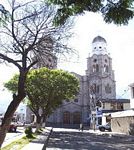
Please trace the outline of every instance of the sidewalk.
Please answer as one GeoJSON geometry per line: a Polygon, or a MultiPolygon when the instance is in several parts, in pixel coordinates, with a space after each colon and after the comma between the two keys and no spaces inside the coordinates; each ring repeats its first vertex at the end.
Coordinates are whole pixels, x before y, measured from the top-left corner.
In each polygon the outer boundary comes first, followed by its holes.
{"type": "Polygon", "coordinates": [[[21,134],[21,135],[16,137],[14,141],[14,139],[9,139],[11,140],[6,141],[2,144],[2,148],[15,141],[16,140],[18,140],[25,136],[25,133],[21,134]]]}
{"type": "Polygon", "coordinates": [[[34,149],[41,150],[45,150],[49,137],[52,131],[52,128],[50,127],[46,127],[42,133],[43,134],[38,135],[36,139],[32,141],[21,149],[22,150],[30,150],[34,149]]]}
{"type": "Polygon", "coordinates": [[[87,132],[92,133],[98,135],[103,135],[101,136],[106,135],[112,137],[114,137],[118,139],[119,138],[127,139],[127,141],[131,141],[132,142],[133,141],[134,143],[134,136],[133,135],[129,135],[124,133],[114,132],[105,132],[107,131],[103,132],[99,131],[100,130],[95,130],[95,131],[91,129],[85,132],[87,132]]]}

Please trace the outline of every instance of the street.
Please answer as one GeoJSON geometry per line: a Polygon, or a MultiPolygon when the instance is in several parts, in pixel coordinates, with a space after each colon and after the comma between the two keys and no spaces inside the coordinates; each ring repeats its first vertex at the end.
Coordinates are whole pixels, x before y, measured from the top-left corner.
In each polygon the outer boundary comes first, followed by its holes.
{"type": "Polygon", "coordinates": [[[124,135],[120,135],[116,136],[116,135],[109,133],[108,134],[104,132],[103,134],[93,133],[92,133],[88,131],[82,131],[84,132],[77,130],[59,129],[54,128],[52,135],[51,135],[48,143],[47,150],[58,150],[62,149],[67,150],[71,149],[74,150],[134,150],[134,138],[130,136],[124,135]]]}
{"type": "Polygon", "coordinates": [[[20,135],[24,133],[24,127],[17,127],[17,131],[15,132],[8,132],[6,136],[5,140],[8,140],[15,137],[20,135]]]}

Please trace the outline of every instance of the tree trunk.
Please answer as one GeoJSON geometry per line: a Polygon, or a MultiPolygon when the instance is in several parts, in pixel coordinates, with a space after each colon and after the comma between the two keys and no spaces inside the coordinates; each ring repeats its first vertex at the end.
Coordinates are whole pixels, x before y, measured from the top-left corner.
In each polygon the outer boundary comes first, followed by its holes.
{"type": "Polygon", "coordinates": [[[36,132],[40,131],[38,130],[41,129],[41,121],[42,117],[38,115],[35,117],[37,117],[36,128],[36,132]]]}
{"type": "Polygon", "coordinates": [[[42,125],[43,128],[47,127],[46,126],[46,122],[43,122],[42,125]]]}
{"type": "Polygon", "coordinates": [[[44,115],[43,114],[42,126],[44,129],[46,125],[46,118],[48,118],[44,115]]]}
{"type": "Polygon", "coordinates": [[[7,133],[12,120],[14,114],[16,110],[21,102],[25,97],[25,87],[26,73],[28,72],[23,71],[21,72],[20,70],[20,74],[18,84],[18,95],[14,94],[13,95],[13,99],[11,103],[9,105],[4,116],[3,121],[2,119],[2,124],[0,128],[0,150],[1,148],[3,143],[6,136],[6,132],[7,133]]]}
{"type": "Polygon", "coordinates": [[[8,107],[8,108],[4,116],[0,130],[0,149],[2,145],[6,136],[6,132],[7,133],[11,122],[14,114],[19,105],[22,100],[23,100],[24,96],[14,96],[13,100],[12,101],[8,107]]]}

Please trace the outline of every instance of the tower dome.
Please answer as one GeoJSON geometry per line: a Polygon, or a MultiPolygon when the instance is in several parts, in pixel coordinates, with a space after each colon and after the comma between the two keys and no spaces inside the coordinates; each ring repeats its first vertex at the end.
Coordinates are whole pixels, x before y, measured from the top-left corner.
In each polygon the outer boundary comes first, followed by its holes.
{"type": "Polygon", "coordinates": [[[100,36],[98,36],[94,38],[92,42],[92,54],[101,55],[102,54],[103,55],[108,54],[107,49],[107,44],[106,40],[102,37],[100,36]]]}
{"type": "Polygon", "coordinates": [[[105,39],[103,37],[99,36],[98,36],[94,38],[92,43],[98,42],[102,42],[107,43],[105,39]]]}

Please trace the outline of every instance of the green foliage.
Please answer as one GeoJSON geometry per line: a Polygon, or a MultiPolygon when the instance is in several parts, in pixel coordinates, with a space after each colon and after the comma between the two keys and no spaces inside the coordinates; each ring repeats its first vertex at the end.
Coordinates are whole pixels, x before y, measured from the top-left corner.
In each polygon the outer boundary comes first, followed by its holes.
{"type": "Polygon", "coordinates": [[[114,4],[109,3],[106,5],[104,9],[105,9],[104,14],[103,12],[104,20],[108,23],[112,23],[113,21],[113,23],[121,25],[122,24],[127,25],[129,20],[133,18],[134,14],[133,9],[132,11],[133,0],[122,0],[117,3],[113,5],[114,4]]]}
{"type": "MultiPolygon", "coordinates": [[[[26,90],[28,97],[31,100],[26,104],[28,104],[33,112],[37,112],[37,114],[40,107],[46,112],[45,115],[50,115],[53,111],[54,110],[61,105],[63,100],[69,100],[74,99],[77,94],[79,90],[79,80],[72,74],[66,71],[60,70],[52,70],[45,68],[41,68],[39,69],[35,69],[30,71],[27,76],[26,85],[26,90]]],[[[18,77],[16,74],[11,80],[6,83],[5,82],[5,87],[9,90],[16,92],[17,88],[18,77]]]]}
{"type": "Polygon", "coordinates": [[[46,98],[44,99],[49,99],[50,95],[51,96],[59,98],[60,97],[64,99],[73,99],[76,94],[77,94],[78,90],[79,81],[78,80],[74,75],[62,70],[52,70],[45,68],[40,68],[42,69],[37,69],[33,70],[28,74],[27,81],[27,90],[29,93],[33,93],[34,92],[35,94],[42,95],[46,98]]]}
{"type": "Polygon", "coordinates": [[[67,100],[73,99],[78,92],[79,88],[79,82],[77,78],[73,75],[65,71],[59,70],[52,70],[46,68],[42,68],[33,70],[28,74],[27,79],[27,92],[31,101],[32,107],[40,108],[38,107],[41,106],[42,108],[47,110],[47,115],[51,114],[54,109],[55,109],[62,104],[62,101],[66,99],[67,100]]]}
{"type": "Polygon", "coordinates": [[[32,128],[33,127],[30,126],[26,127],[25,132],[27,138],[32,138],[33,136],[32,128]]]}
{"type": "Polygon", "coordinates": [[[73,15],[83,14],[85,11],[94,12],[100,12],[104,18],[104,21],[107,23],[112,23],[112,22],[119,25],[124,24],[124,25],[128,24],[128,21],[133,18],[134,14],[133,7],[132,9],[134,0],[104,0],[106,1],[102,0],[48,0],[49,3],[56,5],[58,5],[58,12],[55,20],[57,24],[64,24],[67,19],[68,18],[73,15]]]}
{"type": "Polygon", "coordinates": [[[4,87],[6,88],[13,93],[16,93],[18,88],[18,83],[19,75],[17,74],[15,74],[12,79],[11,78],[8,82],[4,83],[4,87]]]}

